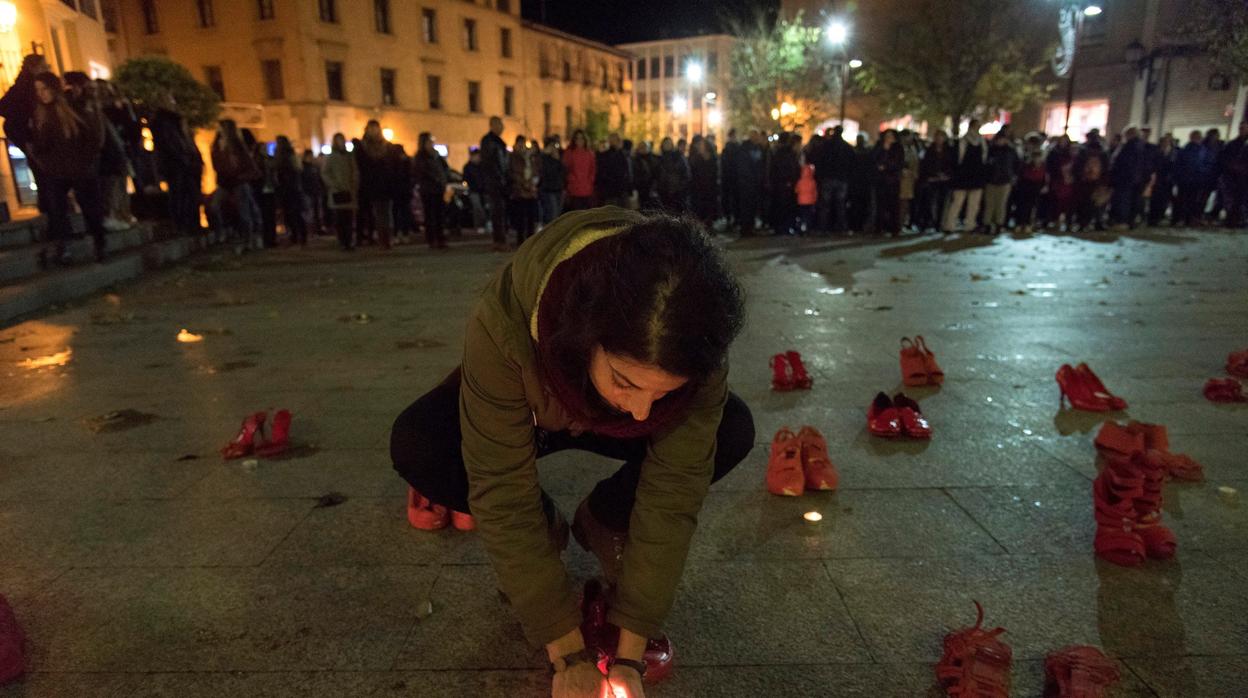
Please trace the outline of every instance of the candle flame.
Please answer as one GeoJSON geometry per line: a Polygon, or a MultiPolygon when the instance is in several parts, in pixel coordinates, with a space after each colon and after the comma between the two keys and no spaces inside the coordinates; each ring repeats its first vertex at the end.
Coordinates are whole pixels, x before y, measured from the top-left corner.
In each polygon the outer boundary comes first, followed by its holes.
{"type": "Polygon", "coordinates": [[[822,514],[816,511],[809,511],[804,514],[803,517],[807,521],[812,523],[821,521],[823,517],[822,514]]]}
{"type": "Polygon", "coordinates": [[[193,333],[184,328],[180,330],[177,336],[177,341],[183,343],[195,343],[203,341],[203,335],[193,333]]]}

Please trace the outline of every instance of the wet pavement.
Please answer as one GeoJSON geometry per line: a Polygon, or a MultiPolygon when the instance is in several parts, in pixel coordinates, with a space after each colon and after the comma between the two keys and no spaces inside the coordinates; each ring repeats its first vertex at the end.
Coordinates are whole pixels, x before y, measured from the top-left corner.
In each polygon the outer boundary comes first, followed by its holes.
{"type": "MultiPolygon", "coordinates": [[[[1248,406],[1213,406],[1200,395],[1205,379],[1222,376],[1227,352],[1248,346],[1248,236],[1217,231],[1151,230],[1128,235],[732,241],[729,256],[749,295],[749,323],[733,351],[732,384],[753,409],[761,444],[708,496],[677,602],[667,625],[679,658],[676,675],[649,696],[939,696],[932,671],[945,631],[973,623],[976,599],[1013,648],[1015,697],[1042,694],[1044,655],[1067,644],[1096,643],[1119,662],[1124,678],[1113,696],[1242,696],[1248,669],[1248,434],[1248,406]],[[1059,410],[1055,369],[1084,360],[1131,406],[1123,416],[1168,425],[1172,448],[1204,462],[1206,482],[1166,486],[1165,516],[1180,541],[1177,559],[1127,570],[1093,559],[1090,490],[1097,466],[1091,440],[1103,416],[1059,410]],[[885,442],[866,435],[864,412],[876,391],[899,392],[898,339],[922,333],[948,376],[943,388],[910,389],[936,430],[931,442],[885,442]],[[768,439],[780,427],[806,424],[822,430],[841,475],[839,492],[778,499],[763,489],[768,439]],[[772,393],[767,359],[789,347],[801,351],[816,382],[810,392],[772,393]]],[[[344,254],[322,239],[310,249],[202,258],[85,302],[0,331],[0,587],[28,631],[32,673],[0,696],[549,696],[542,652],[528,647],[498,595],[484,552],[472,533],[413,531],[404,520],[404,485],[389,467],[388,432],[395,415],[455,367],[473,297],[501,258],[476,241],[441,254],[414,247],[344,254]],[[284,459],[223,461],[217,453],[249,412],[292,409],[296,450],[284,459]],[[178,342],[182,328],[200,341],[178,342]]],[[[593,455],[564,453],[541,461],[541,480],[567,513],[614,464],[593,455]]],[[[574,546],[565,559],[580,578],[594,573],[592,559],[574,546]]]]}

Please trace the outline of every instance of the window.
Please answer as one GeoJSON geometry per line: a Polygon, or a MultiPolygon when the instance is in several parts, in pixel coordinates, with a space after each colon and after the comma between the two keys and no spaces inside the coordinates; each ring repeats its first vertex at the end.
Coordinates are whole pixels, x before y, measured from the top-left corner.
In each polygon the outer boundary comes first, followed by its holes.
{"type": "Polygon", "coordinates": [[[565,129],[570,135],[574,125],[573,122],[573,110],[571,106],[565,106],[565,129]]]}
{"type": "Polygon", "coordinates": [[[673,77],[674,71],[674,57],[670,56],[666,56],[664,59],[664,77],[673,77]]]}
{"type": "Polygon", "coordinates": [[[208,28],[215,26],[215,19],[212,0],[196,0],[198,26],[202,28],[208,28]]]}
{"type": "Polygon", "coordinates": [[[650,110],[655,112],[660,111],[661,97],[659,91],[650,91],[649,96],[650,110]]]}
{"type": "Polygon", "coordinates": [[[145,34],[155,34],[159,32],[159,24],[155,0],[142,0],[141,7],[143,15],[145,34]]]}
{"type": "Polygon", "coordinates": [[[477,28],[477,23],[475,19],[463,19],[463,45],[465,50],[474,51],[478,51],[477,28]]]}
{"type": "Polygon", "coordinates": [[[396,93],[396,70],[389,68],[380,68],[380,84],[381,104],[388,106],[393,106],[397,104],[396,93]]]}
{"type": "Polygon", "coordinates": [[[636,79],[641,80],[646,79],[646,59],[642,58],[637,61],[636,74],[636,79]]]}
{"type": "Polygon", "coordinates": [[[480,82],[476,81],[468,81],[467,85],[468,91],[467,98],[468,112],[477,113],[481,112],[480,93],[480,82]]]}
{"type": "Polygon", "coordinates": [[[422,8],[422,33],[424,41],[430,44],[437,43],[438,39],[437,36],[436,13],[435,9],[422,8]]]}
{"type": "Polygon", "coordinates": [[[327,61],[325,64],[327,95],[329,100],[338,101],[345,101],[345,87],[344,89],[343,63],[336,61],[327,61]]]}
{"type": "Polygon", "coordinates": [[[280,100],[284,99],[284,85],[281,60],[262,60],[261,64],[266,100],[280,100]]]}
{"type": "Polygon", "coordinates": [[[388,34],[392,33],[391,27],[390,6],[389,0],[374,0],[374,8],[375,28],[378,33],[388,34]]]}
{"type": "Polygon", "coordinates": [[[710,51],[707,56],[706,69],[706,73],[709,75],[713,75],[717,72],[718,62],[718,55],[716,51],[710,51]]]}
{"type": "Polygon", "coordinates": [[[78,8],[81,13],[93,19],[97,19],[98,17],[95,0],[79,0],[79,4],[78,8]]]}
{"type": "Polygon", "coordinates": [[[258,19],[263,20],[274,19],[275,13],[274,0],[258,0],[258,19]]]}
{"type": "Polygon", "coordinates": [[[321,22],[337,23],[336,0],[318,0],[319,15],[321,22]]]}
{"type": "Polygon", "coordinates": [[[505,58],[512,58],[512,34],[510,28],[502,28],[500,31],[500,36],[501,56],[505,58]]]}
{"type": "Polygon", "coordinates": [[[677,73],[677,77],[681,77],[685,75],[686,67],[690,59],[688,55],[681,55],[676,65],[677,73]]]}
{"type": "Polygon", "coordinates": [[[615,84],[614,89],[618,92],[623,92],[624,88],[624,64],[616,64],[615,84]]]}
{"type": "Polygon", "coordinates": [[[551,127],[552,107],[551,103],[547,102],[542,104],[543,114],[543,136],[547,136],[551,134],[551,127]]]}
{"type": "Polygon", "coordinates": [[[651,79],[658,79],[660,76],[660,60],[658,56],[649,58],[649,65],[650,67],[649,72],[651,79]]]}
{"type": "Polygon", "coordinates": [[[570,61],[564,60],[562,70],[562,81],[568,82],[572,80],[571,73],[571,66],[570,61]]]}
{"type": "Polygon", "coordinates": [[[513,116],[515,89],[511,86],[505,86],[503,96],[503,107],[504,115],[509,116],[513,116]]]}
{"type": "Polygon", "coordinates": [[[501,12],[510,13],[510,0],[496,0],[496,9],[501,12]]]}
{"type": "Polygon", "coordinates": [[[225,92],[222,71],[220,66],[204,66],[203,70],[206,84],[213,92],[217,94],[218,98],[223,101],[225,100],[225,92]]]}
{"type": "Polygon", "coordinates": [[[430,110],[442,110],[441,91],[441,80],[440,76],[434,75],[427,75],[427,86],[430,110]]]}

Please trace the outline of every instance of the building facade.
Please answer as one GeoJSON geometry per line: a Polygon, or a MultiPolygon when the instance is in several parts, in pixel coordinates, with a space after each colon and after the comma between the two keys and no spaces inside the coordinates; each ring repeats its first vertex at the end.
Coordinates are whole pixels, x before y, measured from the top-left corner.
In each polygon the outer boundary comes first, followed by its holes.
{"type": "Polygon", "coordinates": [[[420,132],[429,131],[446,148],[451,165],[460,168],[487,128],[488,116],[503,117],[508,142],[518,133],[540,138],[548,128],[562,132],[585,123],[591,111],[607,105],[608,119],[624,120],[628,104],[627,55],[618,50],[521,21],[518,0],[355,0],[195,0],[177,4],[147,0],[118,0],[116,47],[120,56],[163,55],[185,66],[222,96],[224,113],[266,141],[285,134],[300,147],[320,149],[339,131],[349,138],[361,135],[367,120],[378,119],[389,139],[413,148],[420,132]],[[570,76],[561,69],[547,76],[540,72],[541,50],[566,58],[570,76]],[[548,104],[551,118],[543,119],[548,104]]]}
{"type": "Polygon", "coordinates": [[[626,131],[633,139],[688,138],[695,134],[720,134],[728,129],[729,113],[728,92],[731,79],[730,59],[735,41],[730,35],[718,34],[678,39],[623,44],[618,47],[632,54],[632,121],[626,131]]]}
{"type": "MultiPolygon", "coordinates": [[[[95,77],[107,78],[111,75],[112,63],[103,22],[102,8],[97,0],[0,0],[0,94],[8,90],[19,73],[24,55],[35,52],[44,54],[51,69],[59,74],[69,71],[80,71],[95,77]]],[[[36,195],[24,153],[5,142],[6,156],[0,166],[3,197],[12,216],[33,215],[36,195]]]]}

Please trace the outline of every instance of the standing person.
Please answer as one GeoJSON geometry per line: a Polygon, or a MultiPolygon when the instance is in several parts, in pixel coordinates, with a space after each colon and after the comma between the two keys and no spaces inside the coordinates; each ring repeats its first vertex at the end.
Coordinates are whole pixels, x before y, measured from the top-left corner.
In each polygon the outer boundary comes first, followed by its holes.
{"type": "MultiPolygon", "coordinates": [[[[143,192],[146,185],[154,180],[152,173],[151,154],[143,148],[142,125],[130,101],[122,95],[115,85],[107,80],[97,78],[95,82],[105,118],[110,123],[122,142],[130,168],[127,174],[133,181],[134,192],[143,192]]],[[[120,212],[120,220],[131,225],[137,222],[131,208],[131,199],[123,179],[121,192],[113,192],[119,197],[113,205],[114,210],[120,212]]]]}
{"type": "MultiPolygon", "coordinates": [[[[53,73],[43,72],[33,78],[37,104],[30,118],[28,148],[41,173],[40,186],[45,189],[48,237],[54,244],[55,261],[64,264],[71,262],[66,243],[72,234],[68,194],[73,191],[86,223],[87,229],[93,240],[96,260],[102,263],[107,257],[99,174],[99,160],[104,142],[102,117],[96,112],[78,112],[67,100],[60,79],[53,73]]],[[[45,265],[52,260],[45,250],[40,256],[45,265]]]]}
{"type": "Polygon", "coordinates": [[[1048,202],[1045,223],[1049,227],[1060,226],[1064,229],[1074,226],[1076,203],[1076,159],[1070,137],[1063,133],[1057,140],[1056,144],[1046,157],[1045,161],[1046,177],[1048,189],[1048,202]]]}
{"type": "Polygon", "coordinates": [[[1137,128],[1133,126],[1127,128],[1123,135],[1123,140],[1110,156],[1110,182],[1113,189],[1110,211],[1110,220],[1115,229],[1123,230],[1135,227],[1139,201],[1142,197],[1142,191],[1147,181],[1145,149],[1137,128]]]}
{"type": "Polygon", "coordinates": [[[1239,228],[1245,226],[1245,217],[1248,207],[1248,119],[1240,123],[1237,137],[1223,147],[1219,157],[1219,169],[1221,180],[1221,192],[1227,214],[1226,223],[1227,228],[1239,228]]]}
{"type": "Polygon", "coordinates": [[[819,198],[818,184],[815,175],[815,168],[807,160],[807,154],[802,154],[801,159],[801,174],[796,187],[796,195],[799,221],[798,228],[799,234],[814,234],[816,221],[816,208],[819,198]]]}
{"type": "Polygon", "coordinates": [[[819,148],[811,153],[810,159],[818,185],[819,202],[816,228],[821,231],[842,234],[848,231],[847,204],[850,176],[854,166],[854,150],[844,138],[843,126],[838,125],[827,132],[819,148]]]}
{"type": "Polygon", "coordinates": [[[1008,136],[1000,132],[994,136],[989,152],[988,171],[984,192],[984,232],[991,235],[999,234],[1008,222],[1008,205],[1011,191],[1019,169],[1019,156],[1008,136]]]}
{"type": "Polygon", "coordinates": [[[657,193],[664,210],[673,214],[680,214],[686,212],[691,177],[687,160],[675,147],[671,138],[663,138],[657,173],[657,193]]]}
{"type": "Polygon", "coordinates": [[[1206,152],[1200,177],[1204,191],[1200,206],[1202,221],[1216,225],[1224,204],[1223,197],[1219,189],[1221,178],[1222,152],[1224,145],[1221,139],[1219,129],[1213,128],[1205,132],[1203,146],[1206,152]],[[1208,203],[1212,195],[1212,204],[1208,203]]]}
{"type": "Polygon", "coordinates": [[[905,156],[896,130],[890,128],[881,133],[873,155],[874,162],[877,221],[877,230],[882,234],[887,233],[897,236],[900,232],[900,186],[902,173],[905,163],[905,156]]]}
{"type": "Polygon", "coordinates": [[[393,466],[411,488],[408,501],[430,501],[420,509],[409,508],[409,519],[421,528],[438,529],[450,519],[476,527],[499,582],[530,643],[544,647],[554,669],[550,694],[556,698],[643,697],[642,672],[656,678],[671,671],[672,644],[661,630],[676,595],[698,517],[709,487],[733,469],[752,450],[755,431],[749,407],[728,389],[726,356],[744,318],[742,291],[701,226],[670,217],[649,217],[612,207],[567,214],[528,244],[490,281],[469,321],[462,365],[437,387],[414,402],[395,421],[390,440],[393,466]],[[593,452],[624,461],[618,472],[599,482],[575,510],[570,534],[599,560],[607,589],[592,581],[583,602],[606,620],[582,630],[583,614],[561,554],[569,539],[569,523],[538,482],[538,458],[567,449],[593,452]],[[605,677],[598,667],[599,651],[605,654],[605,677]]]}
{"type": "MultiPolygon", "coordinates": [[[[1148,213],[1148,225],[1159,226],[1173,200],[1174,179],[1177,155],[1172,134],[1166,133],[1161,138],[1155,151],[1152,169],[1154,173],[1151,185],[1152,192],[1148,213]]],[[[1178,220],[1178,207],[1176,203],[1171,221],[1178,220]]]]}
{"type": "Polygon", "coordinates": [[[510,192],[513,224],[516,230],[517,248],[535,233],[537,219],[537,199],[539,180],[539,170],[536,161],[537,147],[529,147],[527,139],[523,136],[517,136],[510,157],[510,192]]]}
{"type": "Polygon", "coordinates": [[[800,156],[801,142],[800,135],[793,133],[782,133],[777,141],[777,148],[772,158],[769,178],[772,185],[773,205],[773,228],[777,234],[791,235],[796,232],[797,210],[796,185],[801,176],[800,156]]]}
{"type": "Polygon", "coordinates": [[[307,241],[307,231],[304,206],[304,194],[302,188],[302,165],[290,140],[285,135],[279,135],[276,140],[274,159],[277,187],[277,200],[280,206],[285,227],[291,243],[306,247],[307,241]]]}
{"type": "Polygon", "coordinates": [[[711,151],[711,145],[705,138],[697,141],[689,160],[691,196],[693,213],[708,229],[718,217],[720,187],[716,160],[711,151]]]}
{"type": "Polygon", "coordinates": [[[572,135],[570,146],[563,154],[563,161],[565,172],[566,210],[581,210],[593,207],[593,197],[597,163],[595,155],[589,146],[586,133],[578,128],[572,135]]]}
{"type": "Polygon", "coordinates": [[[318,236],[324,234],[325,216],[325,193],[321,175],[321,167],[317,157],[311,149],[305,149],[302,155],[301,186],[304,192],[306,208],[312,233],[318,236]]]}
{"type": "Polygon", "coordinates": [[[762,208],[767,161],[764,137],[758,129],[751,129],[746,140],[741,143],[738,153],[736,169],[738,220],[742,236],[753,236],[762,208]]]}
{"type": "Polygon", "coordinates": [[[1110,194],[1108,180],[1109,158],[1102,145],[1098,128],[1088,132],[1086,140],[1075,161],[1076,183],[1076,220],[1078,229],[1085,230],[1092,226],[1098,231],[1105,230],[1103,211],[1110,194]]]}
{"type": "Polygon", "coordinates": [[[738,173],[740,149],[736,128],[730,128],[720,158],[720,175],[722,191],[721,195],[723,212],[729,229],[740,227],[738,199],[739,195],[738,173]]]}
{"type": "Polygon", "coordinates": [[[122,141],[103,112],[96,91],[96,83],[86,74],[78,70],[64,73],[64,82],[68,89],[67,98],[78,114],[91,114],[91,120],[99,119],[103,133],[103,144],[99,159],[98,177],[101,183],[101,192],[104,215],[103,225],[106,231],[118,231],[130,228],[128,198],[125,193],[126,178],[130,168],[122,141]]]}
{"type": "Polygon", "coordinates": [[[540,222],[544,227],[562,214],[565,178],[566,174],[562,159],[559,137],[555,135],[550,135],[545,138],[543,150],[540,157],[540,173],[539,196],[540,222]]]}
{"type": "Polygon", "coordinates": [[[0,99],[0,117],[3,117],[5,135],[11,145],[15,145],[25,153],[30,164],[33,183],[35,185],[39,210],[46,213],[45,194],[40,188],[38,166],[30,156],[33,136],[32,118],[40,102],[35,85],[35,78],[44,73],[51,72],[43,55],[31,53],[23,58],[19,73],[10,87],[0,99]]]}
{"type": "Polygon", "coordinates": [[[628,208],[633,188],[633,176],[629,155],[621,148],[621,139],[618,133],[611,133],[608,137],[608,148],[596,155],[596,184],[603,204],[628,208]]]}
{"type": "Polygon", "coordinates": [[[957,141],[953,175],[951,181],[952,195],[942,228],[945,233],[952,233],[957,226],[965,203],[965,217],[963,221],[963,229],[968,232],[974,231],[978,225],[977,221],[987,175],[988,149],[987,143],[979,132],[980,124],[979,120],[973,119],[969,122],[966,134],[957,141]]]}
{"type": "Polygon", "coordinates": [[[487,216],[483,200],[486,195],[482,170],[480,148],[472,147],[469,152],[469,160],[465,165],[462,173],[464,182],[468,189],[468,197],[474,228],[478,230],[482,230],[492,225],[487,216]]]}
{"type": "Polygon", "coordinates": [[[355,211],[358,204],[359,176],[357,160],[354,155],[346,150],[346,140],[344,134],[336,132],[332,138],[331,153],[326,157],[322,172],[322,176],[328,196],[328,205],[334,220],[334,226],[340,248],[345,251],[353,250],[355,246],[353,225],[355,220],[355,211]]]}
{"type": "Polygon", "coordinates": [[[424,216],[424,228],[426,241],[430,249],[447,249],[448,245],[445,232],[445,216],[446,204],[444,197],[449,178],[449,169],[445,161],[435,148],[436,141],[430,132],[421,132],[418,138],[417,151],[414,160],[414,172],[424,216]]]}
{"type": "Polygon", "coordinates": [[[1178,198],[1172,220],[1175,225],[1195,226],[1200,224],[1200,217],[1203,210],[1203,203],[1200,197],[1203,190],[1201,175],[1205,167],[1203,160],[1208,155],[1203,145],[1203,133],[1198,130],[1192,130],[1189,135],[1189,142],[1176,154],[1175,174],[1178,190],[1178,198]]]}
{"type": "Polygon", "coordinates": [[[172,95],[166,94],[150,120],[150,125],[160,178],[168,183],[170,212],[175,229],[184,234],[190,234],[200,229],[199,209],[202,196],[203,160],[172,95]]]}
{"type": "Polygon", "coordinates": [[[394,225],[393,216],[394,183],[391,178],[393,168],[392,161],[392,153],[383,135],[379,122],[371,119],[367,123],[363,137],[356,151],[362,197],[361,204],[370,207],[372,220],[378,233],[379,244],[382,250],[390,250],[394,225]]]}
{"type": "Polygon", "coordinates": [[[1022,235],[1030,234],[1035,222],[1037,207],[1047,179],[1045,156],[1043,149],[1043,138],[1038,134],[1030,134],[1027,139],[1017,181],[1015,197],[1016,207],[1016,222],[1022,235]]]}
{"type": "Polygon", "coordinates": [[[251,186],[260,178],[260,171],[242,138],[234,120],[224,119],[219,122],[210,150],[210,160],[216,177],[217,189],[212,196],[211,205],[217,225],[227,227],[233,234],[233,241],[244,247],[259,249],[262,245],[258,215],[258,206],[251,186]]]}
{"type": "Polygon", "coordinates": [[[920,163],[919,178],[921,195],[919,208],[920,218],[919,226],[925,231],[941,230],[950,189],[955,161],[955,155],[948,143],[947,136],[943,130],[937,129],[932,135],[932,141],[924,153],[920,163]]]}
{"type": "Polygon", "coordinates": [[[918,173],[920,163],[918,147],[915,134],[908,129],[901,131],[899,140],[903,155],[903,167],[901,174],[899,192],[900,228],[908,229],[912,226],[913,212],[913,203],[916,196],[918,173]]]}
{"type": "Polygon", "coordinates": [[[869,234],[875,227],[875,190],[877,179],[877,173],[875,165],[874,148],[870,145],[866,135],[861,133],[857,136],[857,143],[854,153],[854,162],[851,174],[849,191],[850,203],[850,230],[869,234]]]}
{"type": "Polygon", "coordinates": [[[391,180],[394,193],[393,204],[394,234],[397,244],[410,244],[415,231],[415,218],[412,208],[415,182],[413,164],[402,144],[391,144],[388,162],[391,172],[391,180]]]}
{"type": "Polygon", "coordinates": [[[637,193],[639,210],[647,211],[658,207],[655,190],[657,171],[657,159],[651,151],[650,143],[643,140],[637,144],[632,160],[632,165],[634,176],[634,185],[637,193]]]}
{"type": "Polygon", "coordinates": [[[492,249],[496,252],[506,252],[510,249],[507,243],[508,193],[507,189],[510,178],[510,161],[506,146],[501,136],[504,130],[503,120],[497,116],[491,116],[489,120],[489,129],[480,141],[481,178],[490,219],[493,243],[492,249]]]}
{"type": "Polygon", "coordinates": [[[257,167],[258,175],[253,187],[257,207],[253,212],[257,223],[262,249],[276,246],[276,216],[277,204],[275,168],[273,158],[269,155],[266,145],[258,142],[249,128],[242,128],[239,135],[257,167]]]}

